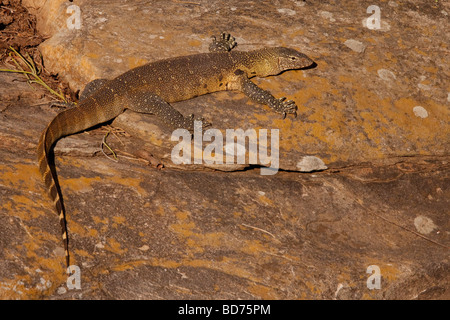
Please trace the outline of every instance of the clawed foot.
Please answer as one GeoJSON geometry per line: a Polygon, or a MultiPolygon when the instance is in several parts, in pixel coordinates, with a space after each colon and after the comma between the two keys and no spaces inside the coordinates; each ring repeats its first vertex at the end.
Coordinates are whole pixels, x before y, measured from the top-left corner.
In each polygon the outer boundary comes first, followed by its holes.
{"type": "Polygon", "coordinates": [[[50,108],[54,108],[63,109],[70,108],[76,106],[76,104],[72,102],[55,101],[50,103],[50,108]]]}
{"type": "Polygon", "coordinates": [[[190,116],[185,117],[184,122],[185,122],[183,128],[184,128],[188,130],[192,133],[194,132],[194,121],[201,121],[201,126],[202,131],[206,128],[212,125],[208,122],[202,117],[198,118],[194,118],[194,115],[192,114],[188,115],[190,116]]]}
{"type": "Polygon", "coordinates": [[[278,100],[278,105],[276,109],[279,112],[283,115],[283,119],[285,119],[287,114],[293,114],[295,118],[296,116],[297,118],[297,109],[298,109],[294,101],[292,100],[287,100],[285,99],[287,98],[283,97],[279,99],[278,100]]]}
{"type": "Polygon", "coordinates": [[[237,44],[234,37],[232,36],[228,33],[222,33],[217,40],[216,36],[212,36],[213,41],[209,47],[210,52],[226,52],[231,51],[235,46],[236,48],[237,44]]]}

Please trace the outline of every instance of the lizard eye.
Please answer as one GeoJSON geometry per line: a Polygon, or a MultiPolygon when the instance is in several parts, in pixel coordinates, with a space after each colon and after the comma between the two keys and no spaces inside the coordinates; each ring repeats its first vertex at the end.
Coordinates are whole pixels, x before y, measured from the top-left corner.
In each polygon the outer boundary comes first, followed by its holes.
{"type": "Polygon", "coordinates": [[[296,58],[295,56],[291,56],[290,58],[293,62],[294,60],[295,62],[296,58]]]}

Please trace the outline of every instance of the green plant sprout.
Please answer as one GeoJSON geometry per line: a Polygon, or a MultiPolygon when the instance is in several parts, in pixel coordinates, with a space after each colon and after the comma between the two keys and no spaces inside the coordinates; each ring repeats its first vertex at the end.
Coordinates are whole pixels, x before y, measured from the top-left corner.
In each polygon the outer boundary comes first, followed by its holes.
{"type": "MultiPolygon", "coordinates": [[[[9,47],[12,52],[8,53],[10,57],[18,69],[0,69],[1,72],[22,73],[27,79],[28,84],[36,83],[42,86],[48,90],[51,94],[57,97],[61,100],[66,104],[70,104],[65,98],[61,92],[56,92],[45,83],[40,77],[42,70],[37,67],[32,59],[27,53],[27,57],[25,57],[18,52],[12,47],[9,47]],[[19,57],[27,67],[28,71],[23,68],[13,55],[14,53],[16,57],[19,57]]],[[[106,138],[107,138],[111,131],[110,129],[103,138],[101,146],[101,150],[104,155],[110,159],[114,161],[118,161],[117,155],[112,149],[106,142],[106,138]],[[103,150],[104,145],[113,155],[114,159],[107,155],[103,150]]]]}
{"type": "Polygon", "coordinates": [[[8,53],[14,63],[18,69],[0,69],[0,71],[4,72],[19,73],[23,74],[27,78],[28,82],[31,86],[31,83],[36,83],[42,86],[47,89],[50,93],[66,103],[68,103],[65,98],[61,91],[57,92],[51,88],[38,76],[42,73],[42,69],[37,68],[32,58],[27,54],[27,58],[22,55],[18,52],[12,47],[9,47],[12,52],[8,53]],[[24,70],[22,67],[13,55],[13,54],[21,59],[26,66],[27,66],[28,70],[24,70]]]}
{"type": "Polygon", "coordinates": [[[113,150],[106,142],[106,138],[108,137],[112,130],[110,129],[103,138],[102,141],[101,146],[101,150],[102,152],[107,158],[116,162],[118,162],[118,158],[116,154],[113,150]],[[108,155],[104,152],[103,147],[104,146],[108,147],[107,148],[112,154],[114,158],[113,160],[109,155],[108,155]]]}

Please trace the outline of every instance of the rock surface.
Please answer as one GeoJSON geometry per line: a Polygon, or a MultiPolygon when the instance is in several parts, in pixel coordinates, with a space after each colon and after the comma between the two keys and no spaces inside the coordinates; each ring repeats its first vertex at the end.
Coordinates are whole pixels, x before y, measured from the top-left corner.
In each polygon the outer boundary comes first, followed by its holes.
{"type": "Polygon", "coordinates": [[[40,46],[47,68],[61,75],[77,90],[94,78],[111,78],[135,66],[158,59],[207,51],[210,36],[226,30],[236,36],[241,51],[266,46],[289,46],[304,52],[318,64],[314,69],[287,72],[279,76],[254,81],[278,97],[285,96],[298,102],[299,118],[283,120],[266,107],[255,105],[238,93],[222,92],[174,104],[180,111],[203,116],[221,131],[229,128],[280,129],[280,170],[276,175],[262,176],[259,167],[187,165],[174,165],[169,158],[174,145],[169,132],[152,116],[126,112],[113,122],[114,132],[107,142],[119,154],[119,163],[103,158],[99,146],[106,131],[100,128],[60,140],[55,148],[57,169],[66,207],[73,264],[81,268],[81,289],[70,289],[66,282],[58,222],[37,171],[35,150],[40,132],[59,110],[35,105],[41,101],[42,91],[33,91],[27,84],[11,81],[21,77],[0,73],[0,221],[0,298],[45,299],[171,299],[449,299],[449,109],[448,35],[441,33],[448,25],[449,4],[437,3],[382,1],[380,29],[371,30],[364,26],[369,4],[326,2],[280,1],[271,3],[234,1],[222,2],[193,1],[75,2],[81,9],[81,30],[69,30],[67,24],[69,2],[27,0],[22,2],[37,15],[39,31],[50,38],[40,46]],[[367,285],[369,266],[379,266],[382,288],[370,290],[367,285]],[[321,172],[301,173],[304,159],[308,159],[321,172]],[[161,162],[166,166],[161,170],[147,165],[161,162]]]}

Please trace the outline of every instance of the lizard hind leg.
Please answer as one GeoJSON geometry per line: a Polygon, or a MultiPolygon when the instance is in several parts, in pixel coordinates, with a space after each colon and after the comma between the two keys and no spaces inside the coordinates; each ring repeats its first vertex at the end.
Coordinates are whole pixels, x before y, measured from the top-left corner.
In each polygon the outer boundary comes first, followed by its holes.
{"type": "Polygon", "coordinates": [[[79,98],[80,102],[81,101],[85,99],[91,95],[100,88],[106,84],[109,80],[107,79],[95,79],[87,84],[81,92],[79,98]]]}
{"type": "Polygon", "coordinates": [[[128,94],[127,99],[127,108],[136,112],[142,113],[153,114],[160,118],[164,123],[164,124],[173,129],[183,128],[193,132],[194,128],[194,121],[202,121],[202,128],[206,127],[210,125],[207,121],[206,123],[203,118],[196,118],[192,115],[185,117],[178,111],[156,94],[147,92],[133,92],[128,94]]]}
{"type": "MultiPolygon", "coordinates": [[[[110,80],[104,79],[95,79],[87,84],[82,91],[79,96],[79,101],[81,102],[82,101],[91,95],[97,90],[102,87],[105,83],[109,81],[110,80]]],[[[70,107],[75,107],[77,103],[71,102],[57,101],[53,101],[50,103],[50,107],[55,107],[63,109],[70,107]]]]}
{"type": "Polygon", "coordinates": [[[228,52],[232,50],[233,48],[237,46],[237,41],[236,43],[235,38],[228,33],[222,33],[218,38],[217,40],[216,36],[212,36],[212,42],[209,47],[209,51],[212,52],[228,52]]]}

